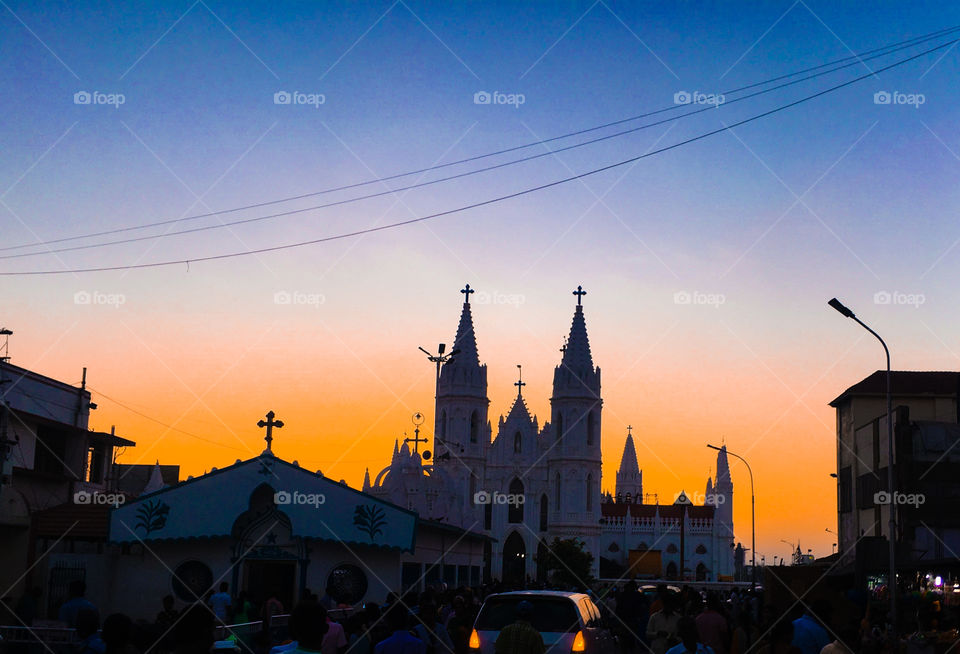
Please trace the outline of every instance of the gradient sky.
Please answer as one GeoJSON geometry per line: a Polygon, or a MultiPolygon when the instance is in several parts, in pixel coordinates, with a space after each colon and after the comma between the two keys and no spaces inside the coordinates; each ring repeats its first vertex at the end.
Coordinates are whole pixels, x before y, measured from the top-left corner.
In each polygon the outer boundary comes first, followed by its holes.
{"type": "MultiPolygon", "coordinates": [[[[510,408],[517,363],[523,364],[528,404],[544,421],[552,376],[581,283],[595,361],[603,370],[604,489],[610,489],[628,424],[633,424],[646,490],[670,501],[678,490],[701,491],[715,459],[705,443],[723,441],[750,460],[756,477],[758,550],[769,561],[790,551],[781,538],[828,555],[835,526],[833,397],[884,363],[878,343],[825,305],[836,294],[886,337],[898,369],[958,369],[959,166],[957,48],[950,48],[756,123],[579,182],[405,228],[272,254],[128,272],[0,278],[3,326],[13,329],[12,362],[73,383],[85,365],[98,407],[90,422],[138,442],[121,461],[179,463],[185,476],[252,456],[264,447],[255,422],[271,408],[287,423],[274,444],[279,455],[359,486],[365,468],[379,472],[415,410],[432,417],[433,369],[416,347],[452,342],[465,281],[478,290],[474,312],[481,358],[489,367],[492,422],[510,408]],[[877,91],[924,94],[920,107],[874,104],[877,91]],[[120,294],[123,305],[76,304],[75,293],[120,294]],[[722,304],[678,304],[677,292],[718,296],[722,304]],[[278,292],[308,303],[277,304],[278,292]]],[[[611,1],[547,3],[228,3],[205,0],[122,7],[82,2],[6,3],[0,10],[0,209],[5,246],[175,218],[290,196],[467,157],[670,106],[677,91],[720,92],[960,23],[960,7],[931,3],[624,3],[611,1]],[[124,94],[120,108],[73,104],[80,91],[124,94]],[[320,107],[273,104],[277,91],[324,94],[320,107]],[[524,94],[521,107],[473,104],[479,91],[524,94]]],[[[48,270],[181,259],[305,240],[441,211],[589,170],[709,131],[869,71],[859,66],[713,112],[511,168],[356,204],[233,228],[80,252],[0,260],[0,271],[48,270]]],[[[749,543],[749,478],[734,462],[737,538],[749,543]]],[[[282,205],[292,209],[351,196],[343,193],[282,205]]],[[[225,220],[262,215],[262,210],[222,216],[225,220]]]]}

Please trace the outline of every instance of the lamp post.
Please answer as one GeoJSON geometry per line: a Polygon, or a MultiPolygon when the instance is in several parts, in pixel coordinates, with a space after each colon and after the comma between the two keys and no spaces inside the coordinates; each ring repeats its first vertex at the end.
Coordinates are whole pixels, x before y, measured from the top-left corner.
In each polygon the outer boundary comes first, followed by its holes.
{"type": "Polygon", "coordinates": [[[752,558],[751,569],[751,586],[752,590],[756,590],[756,554],[755,531],[755,504],[754,481],[752,470],[748,462],[741,456],[717,446],[708,443],[706,447],[719,451],[724,451],[729,455],[741,460],[746,466],[749,472],[751,488],[751,554],[752,558]]]}
{"type": "MultiPolygon", "coordinates": [[[[438,345],[438,354],[434,355],[423,347],[417,348],[427,355],[429,361],[436,364],[435,391],[435,401],[439,401],[439,384],[442,365],[450,363],[459,352],[458,348],[454,348],[448,353],[444,355],[446,346],[443,342],[438,345]]],[[[437,429],[435,429],[435,440],[442,444],[449,452],[450,448],[442,438],[437,438],[437,433],[443,433],[445,435],[441,425],[437,424],[437,429]]],[[[434,461],[435,463],[442,459],[437,458],[435,451],[434,461]]],[[[440,421],[441,417],[439,413],[436,417],[436,421],[440,421]]]]}
{"type": "Polygon", "coordinates": [[[853,311],[846,307],[837,298],[833,298],[827,303],[842,315],[855,321],[875,337],[883,347],[886,357],[886,388],[888,451],[887,481],[890,500],[889,509],[888,537],[889,545],[889,570],[888,591],[890,596],[891,630],[893,639],[897,637],[897,611],[896,596],[897,592],[896,569],[895,541],[896,535],[896,518],[894,462],[895,455],[891,387],[891,365],[889,348],[879,334],[857,318],[853,311]]]}

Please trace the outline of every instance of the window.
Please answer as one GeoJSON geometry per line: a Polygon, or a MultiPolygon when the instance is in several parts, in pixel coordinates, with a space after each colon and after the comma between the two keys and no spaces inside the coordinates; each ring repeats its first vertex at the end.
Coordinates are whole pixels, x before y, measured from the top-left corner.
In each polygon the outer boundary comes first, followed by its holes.
{"type": "Polygon", "coordinates": [[[548,525],[548,499],[546,494],[543,494],[540,499],[540,516],[539,531],[547,531],[548,525]]]}
{"type": "Polygon", "coordinates": [[[66,451],[66,436],[64,432],[48,426],[42,425],[37,428],[37,441],[34,458],[34,470],[41,473],[58,474],[66,473],[64,460],[66,451]]]}
{"type": "Polygon", "coordinates": [[[556,417],[556,439],[558,442],[562,440],[564,431],[563,428],[563,421],[561,412],[558,410],[556,417]]]}
{"type": "Polygon", "coordinates": [[[88,448],[86,466],[86,474],[85,481],[95,483],[100,483],[104,481],[104,475],[105,453],[103,445],[93,445],[88,448]]]}
{"type": "Polygon", "coordinates": [[[367,591],[368,583],[366,575],[360,567],[350,564],[341,564],[333,569],[328,577],[326,589],[331,598],[338,603],[352,605],[362,600],[367,591]]]}
{"type": "Polygon", "coordinates": [[[489,531],[492,527],[492,502],[487,502],[484,506],[484,529],[489,531]]]}
{"type": "Polygon", "coordinates": [[[471,415],[470,422],[470,435],[469,437],[470,443],[477,443],[479,435],[480,427],[480,422],[479,417],[477,411],[473,411],[471,415]]]}
{"type": "Polygon", "coordinates": [[[620,551],[620,550],[619,546],[615,543],[611,543],[608,548],[608,551],[615,553],[620,551]]]}
{"type": "Polygon", "coordinates": [[[514,453],[522,453],[522,437],[519,431],[514,434],[514,448],[513,446],[514,453]]]}
{"type": "Polygon", "coordinates": [[[175,569],[172,580],[172,588],[176,596],[184,602],[195,602],[197,597],[201,597],[213,586],[214,580],[211,568],[201,561],[193,560],[182,563],[175,569]]]}
{"type": "Polygon", "coordinates": [[[839,512],[844,513],[852,510],[852,499],[853,494],[852,481],[852,474],[850,466],[846,466],[840,470],[838,481],[838,492],[839,512]]]}
{"type": "Polygon", "coordinates": [[[593,411],[589,411],[587,418],[587,445],[593,445],[595,441],[595,415],[593,411]]]}
{"type": "Polygon", "coordinates": [[[559,511],[561,510],[561,477],[559,472],[557,472],[555,480],[555,500],[556,510],[559,511]]]}
{"type": "Polygon", "coordinates": [[[588,512],[593,510],[593,479],[592,474],[588,474],[586,481],[586,509],[588,512]]]}
{"type": "Polygon", "coordinates": [[[678,549],[675,544],[671,543],[666,549],[667,553],[674,554],[678,552],[678,549]]]}
{"type": "Polygon", "coordinates": [[[446,439],[447,425],[447,415],[445,409],[441,414],[439,429],[441,441],[446,439]]]}
{"type": "Polygon", "coordinates": [[[707,549],[703,544],[699,544],[701,545],[698,545],[695,551],[698,554],[703,555],[707,553],[707,549]]]}
{"type": "Polygon", "coordinates": [[[513,496],[514,502],[508,505],[508,523],[523,523],[524,503],[523,499],[524,491],[524,487],[522,483],[519,479],[515,479],[510,483],[509,490],[509,494],[513,496]]]}

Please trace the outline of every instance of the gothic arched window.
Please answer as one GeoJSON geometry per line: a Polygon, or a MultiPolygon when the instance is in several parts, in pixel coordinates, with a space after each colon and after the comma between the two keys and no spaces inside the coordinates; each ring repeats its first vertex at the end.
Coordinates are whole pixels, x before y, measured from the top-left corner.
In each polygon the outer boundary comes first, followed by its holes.
{"type": "Polygon", "coordinates": [[[561,510],[561,476],[559,472],[557,472],[555,480],[555,500],[556,510],[559,511],[561,510]]]}
{"type": "Polygon", "coordinates": [[[471,415],[470,422],[470,433],[469,437],[470,443],[477,443],[479,435],[480,427],[480,423],[479,416],[477,411],[473,411],[471,415]]]}
{"type": "Polygon", "coordinates": [[[593,411],[589,411],[587,418],[587,445],[593,445],[595,441],[595,415],[593,411]]]}
{"type": "Polygon", "coordinates": [[[593,479],[592,474],[588,474],[586,481],[586,511],[592,511],[593,507],[593,479]]]}
{"type": "Polygon", "coordinates": [[[546,494],[543,494],[540,499],[540,522],[539,527],[540,531],[546,531],[548,527],[548,499],[546,494]]]}
{"type": "Polygon", "coordinates": [[[518,453],[518,454],[522,452],[522,437],[519,431],[514,434],[514,444],[513,449],[514,453],[518,453]]]}
{"type": "Polygon", "coordinates": [[[511,502],[508,506],[508,523],[523,523],[524,493],[524,487],[522,482],[518,479],[514,479],[510,484],[509,491],[511,502]]]}
{"type": "Polygon", "coordinates": [[[556,440],[559,442],[563,437],[563,422],[562,415],[560,411],[558,411],[556,417],[556,440]]]}
{"type": "Polygon", "coordinates": [[[703,544],[699,544],[701,545],[698,545],[695,551],[698,554],[702,555],[707,553],[707,549],[703,544]]]}
{"type": "Polygon", "coordinates": [[[445,409],[441,414],[439,429],[440,435],[440,440],[446,440],[447,416],[445,409]]]}

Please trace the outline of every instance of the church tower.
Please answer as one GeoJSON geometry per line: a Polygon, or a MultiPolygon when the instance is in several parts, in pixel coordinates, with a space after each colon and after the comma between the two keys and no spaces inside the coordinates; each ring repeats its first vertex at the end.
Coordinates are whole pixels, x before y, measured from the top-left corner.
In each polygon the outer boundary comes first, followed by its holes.
{"type": "Polygon", "coordinates": [[[467,480],[467,484],[462,490],[466,504],[472,506],[472,498],[484,476],[484,466],[491,439],[491,427],[488,419],[487,366],[480,363],[470,304],[470,294],[475,292],[468,285],[462,290],[464,301],[455,339],[451,351],[456,354],[441,367],[437,388],[435,419],[435,464],[450,472],[454,478],[467,480]]]}
{"type": "MultiPolygon", "coordinates": [[[[554,493],[553,511],[558,519],[556,526],[561,535],[599,534],[601,463],[601,416],[600,369],[594,367],[587,332],[582,303],[585,292],[580,286],[574,293],[578,298],[569,334],[560,363],[555,369],[551,405],[551,423],[547,438],[549,473],[554,493]]],[[[590,538],[581,537],[590,547],[590,538]]]]}
{"type": "Polygon", "coordinates": [[[726,446],[722,445],[717,454],[716,479],[712,488],[716,505],[716,518],[722,525],[721,536],[733,539],[733,485],[729,467],[726,446]]]}
{"type": "Polygon", "coordinates": [[[642,472],[639,468],[634,442],[631,431],[632,427],[628,426],[628,435],[626,439],[619,469],[616,474],[615,497],[617,502],[642,503],[643,499],[642,482],[642,472]]]}

